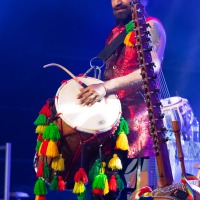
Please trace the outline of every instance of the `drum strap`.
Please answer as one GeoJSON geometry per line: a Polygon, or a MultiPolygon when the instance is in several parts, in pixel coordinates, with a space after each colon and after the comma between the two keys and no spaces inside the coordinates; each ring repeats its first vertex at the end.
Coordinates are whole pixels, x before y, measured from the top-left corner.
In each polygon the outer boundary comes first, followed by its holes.
{"type": "Polygon", "coordinates": [[[123,42],[127,33],[126,29],[125,29],[108,45],[96,56],[104,61],[106,61],[113,53],[123,42]]]}

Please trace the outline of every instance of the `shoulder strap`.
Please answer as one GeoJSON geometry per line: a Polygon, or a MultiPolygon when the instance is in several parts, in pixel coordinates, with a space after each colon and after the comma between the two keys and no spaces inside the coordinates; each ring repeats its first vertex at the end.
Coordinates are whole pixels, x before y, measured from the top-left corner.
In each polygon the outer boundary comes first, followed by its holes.
{"type": "Polygon", "coordinates": [[[115,39],[100,52],[97,56],[99,58],[103,60],[104,61],[106,61],[113,53],[123,42],[127,33],[126,30],[123,30],[115,39]]]}

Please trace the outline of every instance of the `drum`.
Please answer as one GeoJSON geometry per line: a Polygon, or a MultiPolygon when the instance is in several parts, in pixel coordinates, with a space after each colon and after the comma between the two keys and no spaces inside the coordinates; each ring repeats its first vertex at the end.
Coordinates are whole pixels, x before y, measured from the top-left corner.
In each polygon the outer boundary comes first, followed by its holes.
{"type": "MultiPolygon", "coordinates": [[[[61,136],[59,140],[58,145],[59,152],[64,160],[65,170],[63,171],[55,171],[51,170],[52,177],[46,181],[50,183],[53,177],[54,173],[62,177],[66,184],[66,188],[71,190],[74,186],[74,176],[76,172],[82,166],[85,170],[87,174],[91,166],[98,157],[99,159],[99,148],[101,147],[103,151],[111,150],[106,148],[112,148],[111,142],[113,141],[113,137],[110,137],[116,129],[118,125],[121,115],[121,104],[119,100],[115,94],[112,94],[103,98],[100,102],[96,102],[93,106],[89,107],[78,104],[77,96],[80,91],[81,86],[77,82],[72,79],[63,83],[57,91],[54,102],[54,107],[56,119],[53,123],[58,126],[61,136]]],[[[85,78],[80,76],[79,80],[87,85],[96,83],[100,83],[103,81],[93,78],[89,77],[85,78]]],[[[46,158],[43,156],[39,156],[39,158],[35,158],[35,165],[36,171],[40,161],[45,161],[46,158]]],[[[47,158],[47,161],[50,167],[53,158],[47,158]]]]}
{"type": "MultiPolygon", "coordinates": [[[[55,102],[56,110],[62,120],[72,128],[82,132],[94,134],[98,133],[102,133],[107,131],[111,129],[118,121],[121,114],[121,105],[119,99],[113,94],[105,98],[101,101],[96,103],[90,107],[86,106],[82,106],[78,104],[77,95],[80,91],[81,86],[73,79],[68,81],[59,88],[56,95],[55,102]]],[[[86,78],[80,77],[79,80],[88,85],[96,83],[101,83],[102,81],[97,79],[88,77],[86,78]]]]}
{"type": "Polygon", "coordinates": [[[181,130],[183,137],[188,134],[188,132],[192,124],[194,116],[192,109],[187,99],[175,96],[174,97],[166,98],[167,99],[162,99],[161,102],[163,106],[161,109],[162,113],[164,113],[164,120],[163,118],[164,125],[167,129],[167,137],[170,139],[175,139],[174,134],[172,131],[172,121],[175,120],[179,121],[181,130]]]}

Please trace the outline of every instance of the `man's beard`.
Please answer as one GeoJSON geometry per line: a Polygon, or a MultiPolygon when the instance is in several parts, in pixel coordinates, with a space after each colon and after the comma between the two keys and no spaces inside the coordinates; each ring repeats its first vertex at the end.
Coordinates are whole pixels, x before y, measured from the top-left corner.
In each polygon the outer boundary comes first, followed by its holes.
{"type": "Polygon", "coordinates": [[[113,11],[114,16],[116,20],[116,23],[119,24],[125,24],[127,23],[132,19],[131,12],[127,7],[126,10],[119,12],[116,10],[113,11]]]}

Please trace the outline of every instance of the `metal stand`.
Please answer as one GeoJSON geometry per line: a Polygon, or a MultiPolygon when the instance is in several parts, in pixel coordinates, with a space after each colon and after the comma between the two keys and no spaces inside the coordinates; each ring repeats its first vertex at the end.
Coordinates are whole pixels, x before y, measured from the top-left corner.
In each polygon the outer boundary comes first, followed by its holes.
{"type": "Polygon", "coordinates": [[[10,176],[11,160],[11,143],[6,143],[6,145],[4,146],[0,146],[0,150],[5,150],[5,174],[4,189],[4,200],[9,200],[10,198],[10,176]]]}

